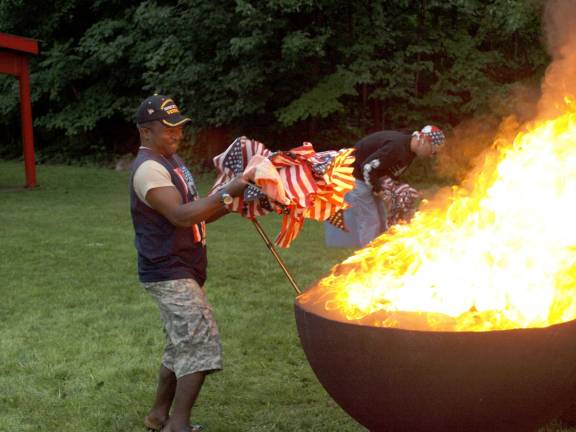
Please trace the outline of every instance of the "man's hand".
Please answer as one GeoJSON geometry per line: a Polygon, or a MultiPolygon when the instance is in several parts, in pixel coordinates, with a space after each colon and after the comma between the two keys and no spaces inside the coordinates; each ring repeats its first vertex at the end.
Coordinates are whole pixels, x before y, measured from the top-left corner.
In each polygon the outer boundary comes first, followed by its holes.
{"type": "Polygon", "coordinates": [[[231,195],[231,196],[236,197],[241,195],[248,184],[248,181],[242,176],[237,176],[224,187],[223,190],[231,195]]]}

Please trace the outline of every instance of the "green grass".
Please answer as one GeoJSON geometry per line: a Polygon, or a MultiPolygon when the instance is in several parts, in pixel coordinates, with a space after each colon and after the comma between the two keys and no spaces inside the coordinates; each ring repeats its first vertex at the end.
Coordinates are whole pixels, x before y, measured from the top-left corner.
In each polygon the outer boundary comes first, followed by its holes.
{"type": "MultiPolygon", "coordinates": [[[[132,229],[129,212],[126,173],[102,169],[55,166],[38,166],[39,189],[27,190],[16,188],[24,183],[22,163],[0,161],[0,431],[25,432],[143,431],[142,420],[151,402],[164,339],[156,307],[137,282],[132,229]]],[[[207,424],[209,432],[278,431],[344,432],[365,430],[336,405],[319,384],[307,362],[298,339],[293,314],[294,292],[251,224],[234,214],[208,226],[209,278],[206,287],[220,329],[225,355],[225,370],[208,378],[193,413],[194,420],[207,424]]],[[[290,249],[279,251],[303,289],[325,274],[352,251],[324,248],[321,223],[306,222],[303,232],[290,249]]],[[[280,218],[271,214],[260,221],[272,239],[279,230],[280,218]]],[[[546,431],[575,431],[552,423],[546,431]]],[[[209,177],[199,182],[204,193],[211,183],[209,177]]]]}

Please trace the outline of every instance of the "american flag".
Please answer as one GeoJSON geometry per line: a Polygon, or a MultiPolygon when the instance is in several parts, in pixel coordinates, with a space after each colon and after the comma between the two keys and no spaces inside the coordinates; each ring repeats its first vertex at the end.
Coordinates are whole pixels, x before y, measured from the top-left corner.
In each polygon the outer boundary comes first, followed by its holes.
{"type": "Polygon", "coordinates": [[[318,188],[313,173],[311,163],[311,159],[316,153],[310,143],[305,143],[301,146],[290,150],[273,153],[269,158],[278,171],[286,188],[287,195],[300,207],[308,207],[310,204],[310,194],[317,192],[318,188]]]}
{"type": "Polygon", "coordinates": [[[270,200],[256,186],[248,186],[242,198],[236,198],[229,209],[251,219],[273,211],[284,215],[280,231],[275,241],[280,247],[288,247],[301,231],[305,218],[322,221],[333,216],[338,210],[349,207],[344,200],[344,195],[354,187],[353,169],[352,165],[354,160],[353,149],[316,153],[312,145],[307,143],[287,151],[271,152],[260,143],[244,137],[235,139],[226,151],[214,158],[214,163],[220,174],[213,188],[213,192],[220,189],[235,176],[243,173],[251,158],[257,155],[265,156],[277,171],[288,203],[280,203],[270,200]]]}
{"type": "Polygon", "coordinates": [[[409,222],[415,212],[421,196],[420,192],[410,186],[409,184],[397,181],[387,176],[385,176],[379,179],[380,186],[383,193],[383,199],[386,205],[387,211],[387,221],[388,227],[402,222],[409,222]]]}
{"type": "MultiPolygon", "coordinates": [[[[243,137],[238,137],[233,142],[224,152],[214,158],[213,162],[219,173],[211,192],[211,194],[221,189],[230,181],[235,177],[242,174],[250,159],[256,155],[262,155],[268,157],[271,153],[262,143],[243,137]]],[[[260,189],[254,186],[250,186],[245,189],[244,196],[235,198],[229,208],[230,211],[240,213],[245,216],[250,217],[261,216],[268,212],[264,207],[260,205],[260,201],[268,200],[261,192],[260,189]]]]}
{"type": "Polygon", "coordinates": [[[349,229],[346,227],[344,219],[344,210],[341,209],[336,211],[333,215],[325,220],[340,229],[346,232],[349,232],[349,229]]]}
{"type": "Polygon", "coordinates": [[[345,194],[354,188],[355,182],[353,175],[353,168],[350,164],[354,162],[353,149],[343,149],[338,152],[334,151],[319,153],[319,161],[328,156],[331,157],[331,162],[325,170],[321,178],[317,181],[320,191],[316,194],[313,204],[306,209],[305,217],[320,221],[327,220],[339,210],[348,208],[349,206],[344,199],[345,194]]]}

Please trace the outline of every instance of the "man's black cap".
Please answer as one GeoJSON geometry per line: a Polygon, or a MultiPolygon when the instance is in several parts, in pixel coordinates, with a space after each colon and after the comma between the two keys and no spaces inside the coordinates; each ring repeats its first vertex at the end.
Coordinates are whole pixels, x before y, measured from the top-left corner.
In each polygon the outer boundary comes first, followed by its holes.
{"type": "Polygon", "coordinates": [[[181,114],[179,109],[173,100],[166,96],[156,94],[149,97],[143,101],[137,110],[135,115],[136,123],[141,124],[157,120],[162,122],[165,126],[173,127],[180,126],[192,120],[181,114]]]}

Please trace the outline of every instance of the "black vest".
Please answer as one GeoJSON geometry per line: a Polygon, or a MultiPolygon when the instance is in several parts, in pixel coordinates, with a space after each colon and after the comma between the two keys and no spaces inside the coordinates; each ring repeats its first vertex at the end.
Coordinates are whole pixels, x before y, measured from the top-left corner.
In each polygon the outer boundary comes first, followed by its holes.
{"type": "Polygon", "coordinates": [[[193,178],[181,159],[177,155],[167,158],[146,148],[141,148],[132,165],[130,180],[131,213],[135,234],[135,245],[138,252],[138,270],[140,282],[154,282],[187,278],[193,278],[202,287],[206,279],[206,270],[207,264],[205,223],[201,222],[190,227],[176,227],[171,222],[158,212],[147,205],[138,198],[133,187],[133,176],[140,165],[147,160],[153,160],[164,166],[170,174],[172,183],[181,195],[183,204],[198,199],[198,195],[193,178]]]}

